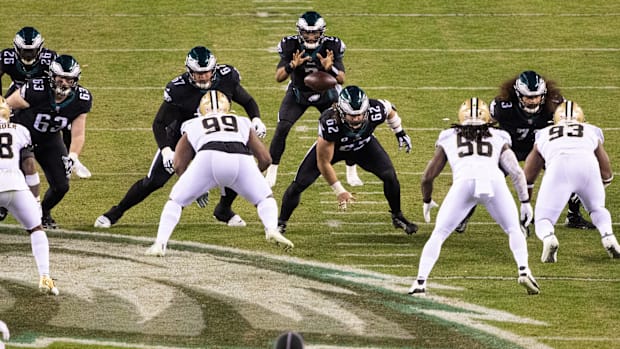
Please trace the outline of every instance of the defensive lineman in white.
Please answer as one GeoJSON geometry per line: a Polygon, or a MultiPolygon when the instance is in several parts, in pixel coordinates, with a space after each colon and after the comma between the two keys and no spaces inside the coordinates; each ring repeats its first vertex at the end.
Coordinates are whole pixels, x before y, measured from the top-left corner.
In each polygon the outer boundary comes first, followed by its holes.
{"type": "Polygon", "coordinates": [[[20,152],[31,145],[31,136],[27,128],[21,125],[10,122],[11,110],[5,99],[0,96],[0,206],[5,207],[26,230],[30,235],[32,251],[40,277],[39,290],[46,294],[58,295],[59,292],[50,276],[49,247],[48,238],[41,225],[41,212],[40,206],[27,184],[23,173],[20,169],[20,152]]]}
{"type": "Polygon", "coordinates": [[[266,180],[261,173],[271,164],[271,156],[258,137],[249,118],[239,116],[229,113],[230,103],[225,95],[221,91],[211,90],[202,97],[198,110],[199,117],[185,121],[181,127],[182,136],[176,147],[174,163],[174,170],[180,177],[173,187],[168,200],[161,215],[156,242],[147,250],[146,255],[164,256],[168,240],[180,219],[182,209],[216,186],[231,188],[247,200],[257,207],[258,215],[265,228],[266,239],[277,244],[282,244],[285,250],[293,249],[294,244],[278,232],[277,222],[278,208],[272,192],[266,180]],[[257,166],[252,155],[259,161],[257,166]]]}
{"type": "Polygon", "coordinates": [[[613,233],[610,213],[605,207],[605,186],[609,185],[613,178],[609,157],[603,146],[604,138],[601,128],[586,123],[582,109],[573,101],[565,101],[554,112],[554,124],[537,132],[534,146],[527,158],[524,169],[531,195],[532,188],[538,174],[545,166],[545,171],[537,196],[535,212],[535,230],[537,237],[543,242],[542,263],[557,263],[558,240],[554,233],[554,226],[572,192],[577,193],[601,236],[603,246],[611,258],[620,258],[620,247],[613,233]]]}
{"type": "Polygon", "coordinates": [[[533,216],[524,174],[513,152],[510,148],[511,142],[509,134],[505,131],[489,127],[490,115],[487,105],[476,97],[466,100],[461,106],[458,113],[459,123],[448,129],[441,132],[437,141],[435,154],[425,169],[421,183],[423,199],[423,213],[426,223],[430,222],[430,209],[439,206],[432,199],[433,182],[449,161],[453,174],[453,182],[438,212],[435,227],[421,254],[417,278],[409,290],[409,294],[425,294],[428,276],[439,257],[442,245],[474,205],[484,205],[489,213],[509,237],[509,245],[518,268],[518,283],[527,289],[528,294],[539,294],[539,287],[529,269],[526,239],[520,228],[519,213],[499,165],[509,174],[522,204],[520,214],[525,226],[529,225],[533,216]]]}

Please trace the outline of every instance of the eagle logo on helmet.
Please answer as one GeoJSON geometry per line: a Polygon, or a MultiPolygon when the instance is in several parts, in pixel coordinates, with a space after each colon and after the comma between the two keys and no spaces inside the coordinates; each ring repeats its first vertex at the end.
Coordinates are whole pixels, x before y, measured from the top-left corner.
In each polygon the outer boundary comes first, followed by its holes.
{"type": "Polygon", "coordinates": [[[357,86],[348,86],[341,91],[338,98],[337,107],[341,122],[353,131],[357,131],[361,130],[368,120],[369,99],[364,91],[357,86]],[[357,117],[362,115],[362,118],[358,120],[357,117]],[[356,120],[350,120],[352,116],[356,120]]]}
{"type": "Polygon", "coordinates": [[[22,64],[27,66],[31,66],[36,63],[42,50],[44,40],[40,33],[34,27],[22,27],[16,34],[13,43],[17,55],[22,64]]]}
{"type": "Polygon", "coordinates": [[[50,80],[50,84],[55,93],[60,96],[69,96],[77,86],[81,75],[81,68],[77,61],[71,55],[59,55],[50,65],[49,72],[50,80]],[[55,77],[61,77],[67,80],[67,84],[61,81],[57,81],[55,77]]]}
{"type": "Polygon", "coordinates": [[[201,116],[205,116],[210,114],[219,113],[228,113],[230,110],[230,102],[225,94],[220,91],[216,90],[209,90],[201,99],[198,110],[198,114],[201,116]]]}
{"type": "Polygon", "coordinates": [[[211,86],[215,78],[215,71],[217,63],[216,58],[209,49],[203,46],[196,46],[190,50],[186,58],[185,64],[187,71],[189,74],[190,83],[196,87],[205,90],[211,86]],[[195,74],[202,74],[212,72],[211,78],[205,81],[198,81],[194,75],[195,74]]]}
{"type": "Polygon", "coordinates": [[[462,103],[459,109],[458,114],[459,125],[481,125],[488,124],[491,119],[489,110],[487,104],[483,101],[476,97],[472,97],[462,103]]]}
{"type": "Polygon", "coordinates": [[[300,43],[307,49],[314,50],[324,41],[324,33],[326,29],[326,25],[325,21],[321,15],[314,11],[308,11],[301,15],[297,22],[297,27],[300,43]]]}
{"type": "Polygon", "coordinates": [[[528,113],[532,114],[537,113],[545,102],[545,98],[547,93],[547,88],[545,80],[540,75],[533,71],[523,71],[515,81],[514,87],[515,93],[519,101],[519,106],[528,113]],[[536,97],[541,96],[540,101],[535,103],[525,103],[525,97],[536,97]]]}
{"type": "Polygon", "coordinates": [[[554,123],[557,124],[561,122],[576,122],[580,123],[585,122],[585,117],[583,112],[580,106],[574,102],[569,100],[565,100],[562,104],[559,105],[554,113],[554,123]]]}

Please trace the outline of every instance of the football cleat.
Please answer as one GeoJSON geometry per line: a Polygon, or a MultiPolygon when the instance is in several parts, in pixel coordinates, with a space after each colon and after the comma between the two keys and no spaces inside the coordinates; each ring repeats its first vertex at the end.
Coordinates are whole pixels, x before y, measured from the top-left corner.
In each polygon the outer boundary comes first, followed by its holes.
{"type": "Polygon", "coordinates": [[[409,221],[404,217],[402,213],[397,213],[399,214],[392,214],[392,222],[394,227],[402,229],[409,235],[417,232],[418,228],[416,224],[409,221]]]}
{"type": "Polygon", "coordinates": [[[8,212],[7,208],[3,207],[0,207],[0,221],[3,221],[8,216],[8,212]]]}
{"type": "Polygon", "coordinates": [[[540,289],[539,286],[534,278],[531,274],[527,272],[523,272],[519,274],[518,281],[519,284],[526,288],[528,294],[531,295],[535,295],[540,293],[540,289]]]}
{"type": "Polygon", "coordinates": [[[156,242],[152,245],[145,251],[145,255],[148,256],[164,257],[166,252],[166,247],[164,244],[160,244],[156,242]]]}
{"type": "Polygon", "coordinates": [[[541,260],[544,263],[557,263],[557,252],[559,248],[559,242],[554,234],[551,234],[543,238],[543,250],[541,260]]]}
{"type": "Polygon", "coordinates": [[[55,221],[51,216],[50,214],[46,214],[48,215],[43,215],[43,217],[41,219],[42,227],[45,229],[58,229],[58,226],[55,221]]]}
{"type": "Polygon", "coordinates": [[[278,224],[278,230],[283,236],[286,233],[287,225],[286,223],[280,222],[278,224]]]}
{"type": "Polygon", "coordinates": [[[266,236],[266,240],[270,242],[274,242],[277,245],[282,244],[284,245],[284,249],[285,251],[289,251],[294,248],[294,244],[289,240],[281,234],[278,228],[274,229],[266,229],[265,232],[266,236]]]}
{"type": "Polygon", "coordinates": [[[423,295],[425,294],[426,284],[426,280],[421,279],[417,279],[412,285],[407,293],[411,295],[417,294],[418,295],[423,295]]]}
{"type": "Polygon", "coordinates": [[[100,215],[96,220],[94,224],[94,227],[99,228],[109,228],[112,226],[112,222],[111,221],[107,216],[103,215],[100,215]]]}
{"type": "Polygon", "coordinates": [[[464,218],[455,229],[456,232],[459,233],[463,233],[466,231],[469,219],[469,217],[464,218]]]}
{"type": "Polygon", "coordinates": [[[225,223],[231,227],[244,227],[248,224],[238,215],[233,212],[231,208],[224,208],[219,202],[214,209],[213,215],[217,220],[225,223]]]}
{"type": "Polygon", "coordinates": [[[620,258],[620,246],[616,238],[613,234],[606,234],[602,239],[602,243],[607,252],[611,258],[617,259],[620,258]]]}
{"type": "Polygon", "coordinates": [[[569,213],[566,218],[565,225],[566,228],[582,229],[586,230],[587,229],[596,229],[596,226],[595,226],[590,222],[585,219],[580,213],[569,213]]]}
{"type": "Polygon", "coordinates": [[[39,291],[44,294],[51,294],[55,296],[57,296],[59,293],[58,289],[55,286],[53,279],[46,275],[42,276],[41,276],[39,284],[39,291]]]}
{"type": "Polygon", "coordinates": [[[79,178],[86,179],[91,177],[92,175],[90,171],[78,160],[74,161],[73,171],[79,178]]]}

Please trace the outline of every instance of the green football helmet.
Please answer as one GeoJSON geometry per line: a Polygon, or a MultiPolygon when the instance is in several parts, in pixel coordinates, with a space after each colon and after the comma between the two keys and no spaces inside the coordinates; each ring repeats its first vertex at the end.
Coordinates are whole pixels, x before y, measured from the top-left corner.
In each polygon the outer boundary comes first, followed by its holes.
{"type": "Polygon", "coordinates": [[[212,84],[215,78],[216,58],[209,49],[203,46],[196,46],[190,50],[186,58],[185,64],[189,75],[190,83],[196,87],[202,89],[208,89],[212,84]],[[211,78],[206,80],[198,80],[194,75],[195,73],[200,74],[206,73],[209,72],[213,72],[211,78]]]}
{"type": "Polygon", "coordinates": [[[315,49],[321,44],[324,39],[324,33],[326,29],[326,25],[325,21],[320,14],[314,11],[308,11],[301,15],[297,22],[297,26],[299,41],[305,48],[311,50],[315,49]]]}
{"type": "Polygon", "coordinates": [[[343,89],[340,93],[338,99],[337,106],[340,116],[341,122],[352,130],[355,131],[360,130],[368,121],[369,100],[365,92],[358,86],[351,85],[343,89]],[[359,116],[363,116],[360,119],[359,116]]]}
{"type": "Polygon", "coordinates": [[[44,40],[40,33],[34,27],[22,27],[16,34],[13,42],[16,53],[20,62],[27,66],[30,66],[35,64],[39,58],[43,45],[44,40]]]}
{"type": "Polygon", "coordinates": [[[81,75],[81,68],[77,61],[71,55],[59,55],[50,65],[49,73],[50,79],[50,84],[55,93],[60,96],[69,96],[77,86],[81,75]],[[57,81],[57,76],[66,79],[66,81],[57,81]]]}
{"type": "Polygon", "coordinates": [[[519,100],[519,107],[528,113],[533,114],[539,111],[541,106],[545,103],[545,99],[547,92],[546,82],[540,75],[533,71],[524,71],[517,78],[514,85],[515,92],[519,100]],[[540,101],[526,101],[526,97],[536,97],[541,96],[540,101]]]}

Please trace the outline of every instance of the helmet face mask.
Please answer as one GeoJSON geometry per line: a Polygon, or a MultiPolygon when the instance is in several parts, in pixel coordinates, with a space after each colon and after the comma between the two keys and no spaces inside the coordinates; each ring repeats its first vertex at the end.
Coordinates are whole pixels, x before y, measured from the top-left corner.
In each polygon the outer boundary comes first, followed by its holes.
{"type": "Polygon", "coordinates": [[[30,66],[36,63],[42,50],[44,40],[39,32],[34,27],[24,27],[17,32],[13,41],[14,47],[20,62],[27,66],[30,66]]]}
{"type": "Polygon", "coordinates": [[[580,106],[570,100],[566,100],[566,101],[559,105],[554,113],[554,123],[557,124],[563,122],[576,122],[580,123],[585,122],[585,116],[580,106]]]}
{"type": "Polygon", "coordinates": [[[545,102],[545,99],[547,92],[546,82],[540,75],[533,71],[523,71],[516,80],[514,86],[515,92],[519,101],[519,107],[529,114],[537,113],[545,102]]]}
{"type": "Polygon", "coordinates": [[[187,71],[189,74],[190,83],[200,89],[207,89],[211,86],[213,81],[215,78],[215,71],[217,63],[216,58],[211,52],[210,50],[202,46],[196,46],[190,50],[186,58],[185,64],[187,71]]]}
{"type": "Polygon", "coordinates": [[[81,72],[80,64],[70,55],[59,55],[50,65],[49,73],[50,77],[50,84],[52,88],[57,96],[69,96],[77,87],[81,72]]]}
{"type": "Polygon", "coordinates": [[[321,15],[314,11],[308,11],[301,15],[297,22],[297,27],[300,43],[307,49],[315,49],[323,42],[326,25],[325,20],[321,16],[321,15]]]}
{"type": "Polygon", "coordinates": [[[490,113],[487,104],[483,101],[476,97],[472,97],[462,103],[459,109],[458,114],[459,125],[482,125],[490,123],[490,113]]]}
{"type": "Polygon", "coordinates": [[[230,102],[225,94],[220,91],[216,90],[209,90],[201,99],[198,109],[198,114],[201,116],[205,116],[210,114],[219,113],[229,113],[231,108],[230,102]]]}
{"type": "Polygon", "coordinates": [[[338,113],[339,111],[340,120],[344,125],[354,131],[360,130],[368,121],[369,99],[363,90],[357,86],[348,86],[341,91],[338,98],[337,107],[338,113]]]}

